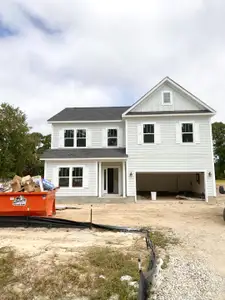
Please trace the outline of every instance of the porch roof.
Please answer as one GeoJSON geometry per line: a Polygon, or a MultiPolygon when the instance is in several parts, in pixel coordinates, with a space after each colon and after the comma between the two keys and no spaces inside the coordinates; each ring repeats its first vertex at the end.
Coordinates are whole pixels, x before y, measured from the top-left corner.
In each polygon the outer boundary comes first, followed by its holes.
{"type": "Polygon", "coordinates": [[[97,158],[126,158],[127,156],[126,152],[126,148],[82,148],[78,149],[49,149],[44,152],[41,157],[41,160],[52,159],[76,159],[80,158],[83,159],[88,158],[86,159],[97,158]]]}

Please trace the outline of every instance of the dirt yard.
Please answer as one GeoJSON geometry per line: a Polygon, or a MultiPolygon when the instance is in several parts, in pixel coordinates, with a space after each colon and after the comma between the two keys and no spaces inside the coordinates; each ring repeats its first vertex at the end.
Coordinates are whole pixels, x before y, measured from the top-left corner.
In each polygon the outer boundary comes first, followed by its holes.
{"type": "MultiPolygon", "coordinates": [[[[149,227],[154,230],[158,230],[166,235],[173,236],[179,240],[179,244],[170,244],[168,253],[170,258],[161,290],[156,299],[171,299],[199,300],[203,299],[216,300],[225,300],[225,223],[222,216],[225,205],[224,197],[212,205],[201,201],[141,201],[131,204],[98,204],[92,206],[93,212],[93,222],[101,224],[120,225],[132,227],[149,227]],[[190,272],[194,277],[190,279],[190,272]],[[198,287],[202,284],[202,290],[198,287]]],[[[60,275],[61,281],[56,279],[52,276],[47,283],[39,279],[38,283],[33,282],[32,289],[25,294],[23,298],[9,297],[7,293],[1,299],[20,299],[24,300],[37,298],[30,298],[29,293],[41,293],[43,284],[46,292],[52,289],[52,284],[58,283],[54,290],[59,291],[61,282],[66,282],[67,274],[71,269],[70,265],[64,265],[72,260],[72,268],[77,267],[76,272],[80,271],[79,259],[86,261],[82,256],[89,248],[96,252],[93,247],[101,247],[105,252],[104,247],[116,248],[120,254],[119,258],[128,248],[134,259],[128,269],[137,275],[137,264],[136,259],[141,251],[146,253],[144,239],[136,234],[70,229],[37,229],[25,228],[7,229],[0,229],[0,242],[3,255],[6,248],[15,250],[9,258],[13,261],[15,253],[22,255],[27,262],[27,266],[31,266],[29,260],[33,261],[33,265],[40,270],[37,274],[39,277],[43,275],[40,271],[48,272],[49,268],[52,264],[59,269],[58,264],[62,264],[61,270],[67,270],[60,275]]],[[[89,221],[91,205],[77,205],[75,209],[57,211],[57,217],[80,221],[89,221]]],[[[24,291],[23,287],[30,281],[28,272],[24,269],[23,274],[18,278],[25,278],[20,289],[24,291]]],[[[106,285],[101,283],[104,293],[96,299],[110,299],[106,294],[106,285]]],[[[74,273],[70,274],[69,289],[74,292],[73,288],[74,273]]],[[[51,299],[65,299],[65,295],[60,298],[57,292],[51,299]]],[[[121,266],[118,264],[118,271],[113,275],[118,276],[121,266]]],[[[8,293],[12,290],[9,285],[8,293]]],[[[102,255],[100,252],[99,259],[101,260],[102,255]]],[[[99,260],[95,263],[99,267],[99,260]]],[[[79,286],[85,283],[78,282],[79,286]]],[[[124,258],[122,264],[128,259],[124,258]]],[[[123,299],[131,299],[124,297],[123,299]]]]}
{"type": "MultiPolygon", "coordinates": [[[[209,264],[217,270],[221,275],[225,277],[225,257],[224,253],[225,245],[225,223],[222,216],[223,210],[225,207],[225,200],[221,200],[214,204],[209,204],[199,201],[163,201],[153,202],[143,201],[138,203],[128,204],[105,204],[93,205],[93,222],[102,224],[121,225],[131,226],[135,227],[148,226],[156,228],[168,228],[178,235],[183,243],[185,251],[191,252],[198,256],[206,258],[209,264]]],[[[57,217],[70,219],[78,221],[89,221],[90,215],[90,205],[77,205],[78,209],[61,211],[57,213],[57,217]]]]}

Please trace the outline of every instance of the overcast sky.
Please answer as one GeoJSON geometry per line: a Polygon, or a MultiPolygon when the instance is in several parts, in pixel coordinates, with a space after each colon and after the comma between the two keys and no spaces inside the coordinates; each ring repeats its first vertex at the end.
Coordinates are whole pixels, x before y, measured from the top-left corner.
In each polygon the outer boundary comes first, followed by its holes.
{"type": "Polygon", "coordinates": [[[9,103],[19,107],[27,114],[29,123],[36,131],[47,133],[49,129],[46,120],[67,106],[130,105],[164,77],[169,76],[198,97],[218,111],[215,120],[225,121],[225,0],[219,0],[113,0],[78,0],[0,0],[0,101],[9,103]]]}

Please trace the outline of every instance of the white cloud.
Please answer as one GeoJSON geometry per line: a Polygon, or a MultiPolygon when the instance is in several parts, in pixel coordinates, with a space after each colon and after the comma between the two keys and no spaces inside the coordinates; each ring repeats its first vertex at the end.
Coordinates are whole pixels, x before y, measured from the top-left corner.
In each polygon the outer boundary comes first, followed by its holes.
{"type": "Polygon", "coordinates": [[[215,5],[209,0],[185,0],[181,1],[177,0],[143,0],[135,1],[121,0],[107,1],[39,0],[19,0],[15,4],[14,0],[0,1],[1,16],[4,24],[18,30],[19,35],[0,39],[0,100],[18,106],[27,113],[29,122],[36,130],[48,131],[46,120],[66,106],[109,105],[119,105],[130,104],[164,77],[168,75],[218,111],[217,119],[225,121],[224,111],[225,107],[223,98],[224,92],[223,82],[225,77],[225,43],[223,30],[224,24],[225,3],[221,0],[217,0],[215,5]],[[26,13],[30,13],[34,17],[41,18],[48,28],[59,30],[54,36],[39,30],[27,17],[26,13]]]}

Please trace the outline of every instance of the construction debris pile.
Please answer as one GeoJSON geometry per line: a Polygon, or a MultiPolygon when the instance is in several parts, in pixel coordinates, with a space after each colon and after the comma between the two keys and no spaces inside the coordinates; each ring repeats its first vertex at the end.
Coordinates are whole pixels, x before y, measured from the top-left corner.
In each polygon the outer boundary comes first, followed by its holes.
{"type": "Polygon", "coordinates": [[[39,192],[51,190],[55,189],[54,185],[49,181],[45,179],[44,179],[40,176],[36,176],[32,177],[29,175],[22,177],[15,175],[13,179],[5,183],[0,184],[0,192],[26,192],[30,193],[31,192],[39,192]]]}

